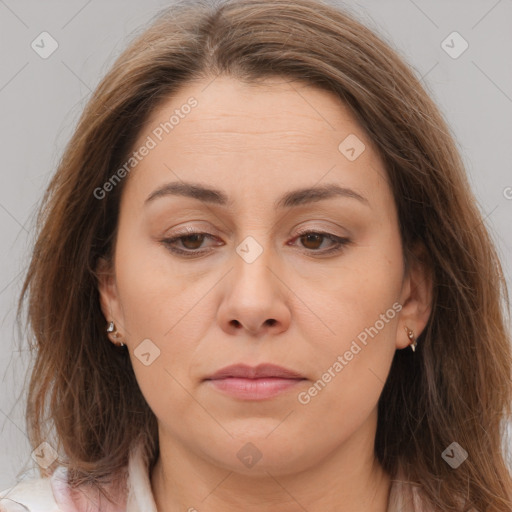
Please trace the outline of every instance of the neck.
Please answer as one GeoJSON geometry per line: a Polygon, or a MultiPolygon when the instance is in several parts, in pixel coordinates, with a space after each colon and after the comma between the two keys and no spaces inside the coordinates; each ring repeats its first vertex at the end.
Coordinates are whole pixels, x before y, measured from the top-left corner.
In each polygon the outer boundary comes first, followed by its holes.
{"type": "Polygon", "coordinates": [[[151,484],[158,512],[174,512],[182,510],[202,512],[227,512],[243,510],[247,512],[269,512],[277,509],[281,512],[296,512],[301,509],[310,512],[364,512],[386,512],[388,506],[390,479],[375,458],[373,452],[373,439],[368,439],[369,430],[365,427],[359,430],[345,443],[332,452],[319,463],[303,471],[277,475],[270,470],[256,476],[238,473],[204,459],[168,437],[159,435],[160,455],[151,475],[151,484]]]}

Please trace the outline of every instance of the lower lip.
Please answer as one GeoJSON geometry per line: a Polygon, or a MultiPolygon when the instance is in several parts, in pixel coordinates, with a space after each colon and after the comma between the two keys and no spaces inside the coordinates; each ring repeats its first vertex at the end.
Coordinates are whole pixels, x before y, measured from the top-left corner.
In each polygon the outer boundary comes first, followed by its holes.
{"type": "Polygon", "coordinates": [[[277,378],[271,377],[254,379],[229,377],[231,378],[213,379],[207,381],[218,390],[237,398],[249,400],[264,400],[275,396],[294,387],[305,379],[297,379],[277,378]]]}

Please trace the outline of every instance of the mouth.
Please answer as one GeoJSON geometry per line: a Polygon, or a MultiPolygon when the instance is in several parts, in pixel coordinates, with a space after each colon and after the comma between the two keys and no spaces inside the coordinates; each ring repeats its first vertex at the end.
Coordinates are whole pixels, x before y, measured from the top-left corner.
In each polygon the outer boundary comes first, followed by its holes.
{"type": "Polygon", "coordinates": [[[204,380],[216,390],[233,397],[244,400],[262,400],[274,397],[296,386],[301,382],[307,380],[304,376],[292,370],[271,364],[262,364],[255,367],[244,365],[234,365],[223,368],[204,380]]]}

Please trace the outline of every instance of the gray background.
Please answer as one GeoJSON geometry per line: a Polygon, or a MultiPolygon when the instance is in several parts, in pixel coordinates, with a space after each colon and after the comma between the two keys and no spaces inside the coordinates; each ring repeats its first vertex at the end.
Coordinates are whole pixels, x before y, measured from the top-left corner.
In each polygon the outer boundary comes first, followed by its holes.
{"type": "MultiPolygon", "coordinates": [[[[23,381],[27,364],[26,351],[19,346],[20,336],[16,329],[15,307],[34,234],[34,212],[50,176],[54,171],[64,147],[91,92],[138,28],[169,2],[152,0],[66,0],[56,1],[0,0],[0,137],[1,143],[0,180],[0,337],[0,490],[10,487],[19,479],[34,475],[30,448],[25,434],[23,381]],[[31,44],[42,31],[49,31],[60,47],[45,61],[31,48],[31,44]]],[[[512,0],[413,0],[366,0],[341,3],[393,45],[412,66],[444,113],[456,137],[481,209],[500,251],[509,286],[511,282],[512,230],[512,168],[512,0]],[[441,42],[454,31],[458,31],[469,44],[468,50],[455,60],[441,48],[441,42]]]]}

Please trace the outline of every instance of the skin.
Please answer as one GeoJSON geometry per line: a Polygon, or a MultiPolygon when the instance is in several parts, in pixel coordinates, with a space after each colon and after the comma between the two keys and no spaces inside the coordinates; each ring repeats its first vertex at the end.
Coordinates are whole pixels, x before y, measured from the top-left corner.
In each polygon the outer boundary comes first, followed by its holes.
{"type": "Polygon", "coordinates": [[[227,76],[187,85],[152,114],[133,148],[139,148],[154,129],[193,95],[199,103],[131,172],[123,190],[114,260],[100,280],[101,305],[107,320],[113,319],[129,353],[140,389],[159,422],[160,457],[150,479],[159,512],[195,509],[199,511],[311,511],[386,511],[391,480],[372,453],[377,423],[377,404],[396,349],[410,350],[404,325],[419,336],[430,315],[431,286],[426,270],[415,262],[405,275],[396,208],[385,170],[372,144],[348,110],[334,95],[310,86],[275,79],[249,86],[227,76]],[[272,399],[251,402],[226,396],[203,379],[229,364],[244,363],[252,366],[268,361],[301,373],[307,379],[272,399]],[[396,303],[403,307],[306,406],[298,402],[298,393],[307,391],[350,347],[353,340],[396,303]],[[273,204],[286,191],[329,183],[349,188],[366,198],[367,204],[350,197],[336,197],[278,211],[273,204]],[[165,183],[187,181],[223,190],[232,203],[228,207],[170,194],[144,204],[149,195],[165,183]],[[162,240],[187,233],[186,229],[211,234],[212,238],[174,243],[183,250],[205,251],[200,257],[188,258],[172,253],[162,240]],[[351,240],[336,253],[318,255],[336,245],[327,238],[310,240],[298,234],[299,228],[325,232],[351,240]],[[355,161],[349,161],[337,148],[349,134],[355,134],[367,147],[355,161]],[[264,251],[253,263],[247,263],[235,250],[248,235],[254,238],[264,251]],[[144,338],[159,348],[161,355],[146,367],[133,353],[144,338]],[[241,463],[236,453],[250,441],[263,457],[250,469],[241,463]]]}

